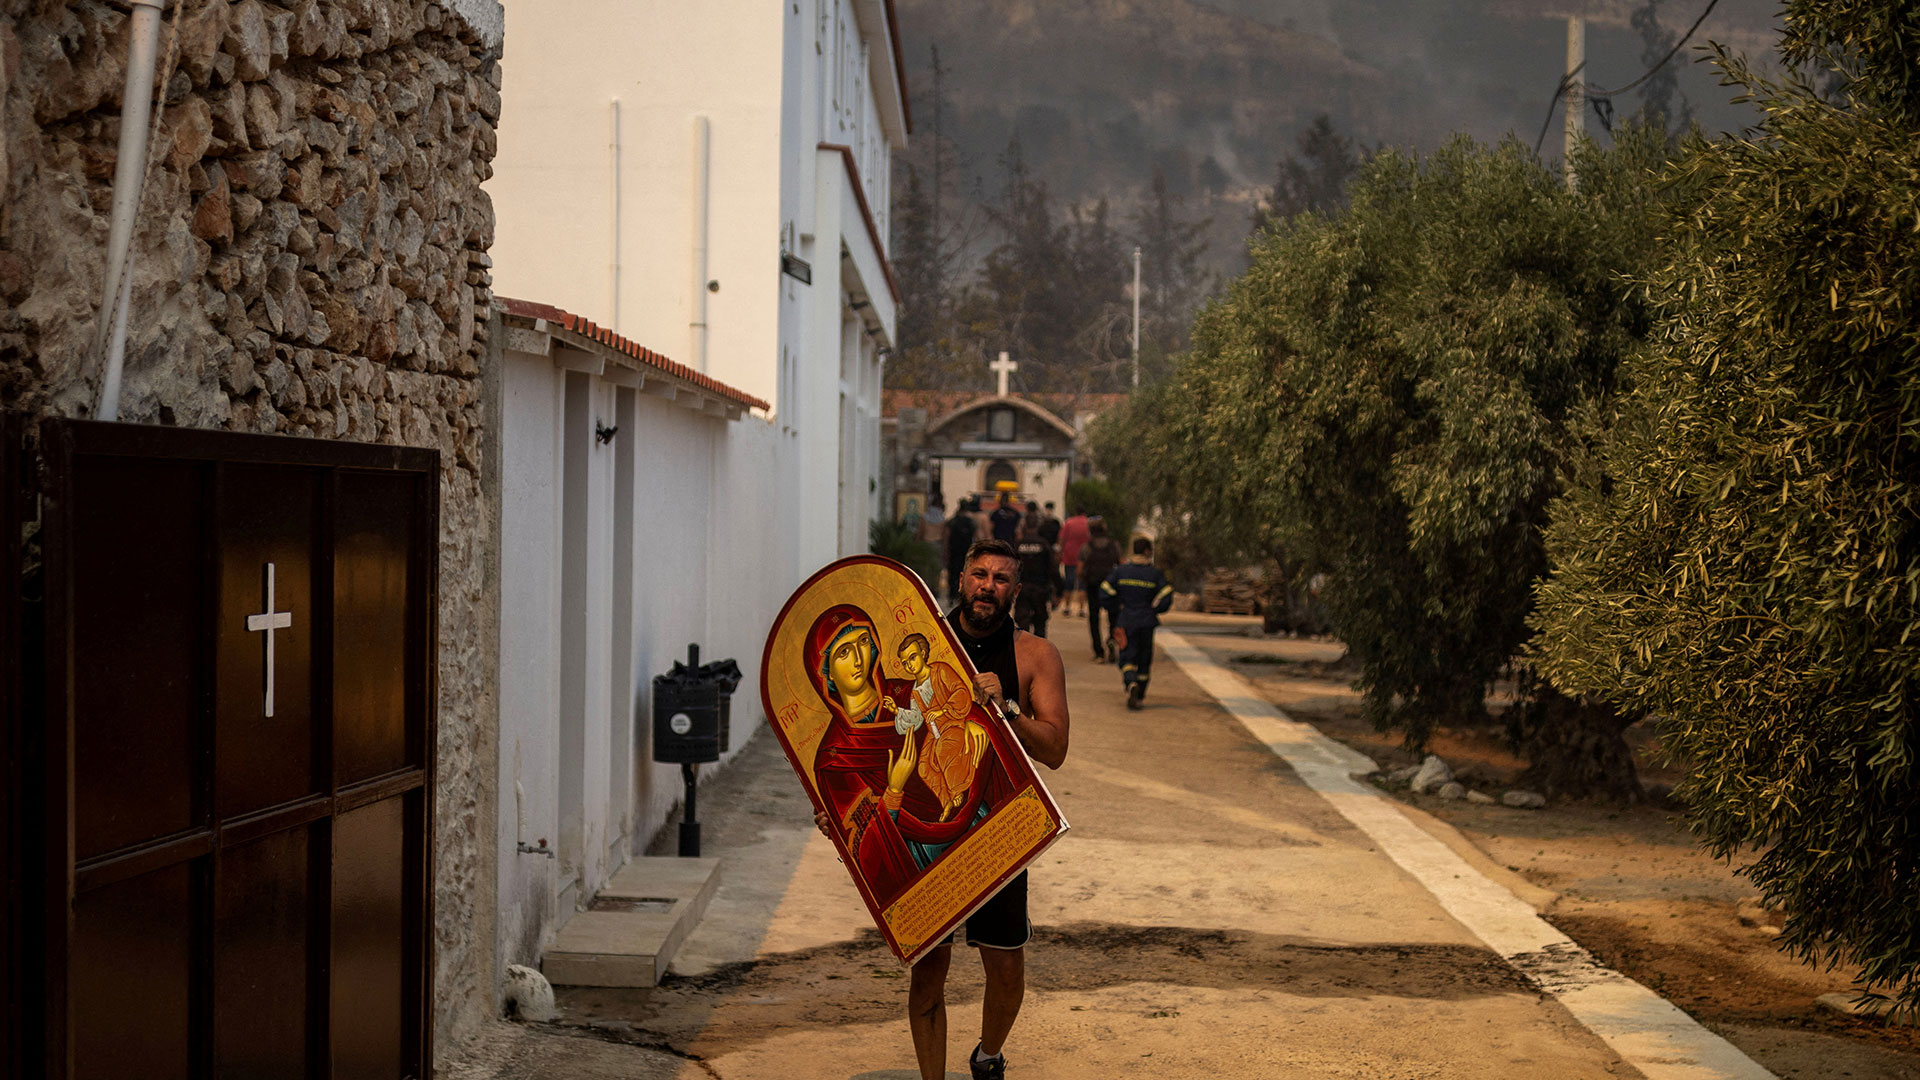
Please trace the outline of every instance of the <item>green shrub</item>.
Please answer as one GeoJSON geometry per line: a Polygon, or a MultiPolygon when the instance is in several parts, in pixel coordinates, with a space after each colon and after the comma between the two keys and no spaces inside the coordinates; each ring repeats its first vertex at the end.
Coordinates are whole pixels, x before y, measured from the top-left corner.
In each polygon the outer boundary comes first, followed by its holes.
{"type": "Polygon", "coordinates": [[[1762,105],[1768,120],[1756,135],[1692,145],[1674,180],[1701,193],[1667,262],[1649,283],[1668,317],[1657,345],[1626,369],[1630,388],[1590,464],[1554,511],[1546,541],[1555,572],[1538,590],[1539,658],[1556,683],[1661,717],[1664,748],[1690,767],[1680,788],[1694,827],[1718,855],[1756,854],[1742,872],[1787,913],[1782,943],[1801,957],[1860,967],[1864,983],[1920,1004],[1920,491],[1920,114],[1914,94],[1920,11],[1909,4],[1789,3],[1786,55],[1801,61],[1828,56],[1852,77],[1844,101],[1833,102],[1800,79],[1771,85],[1722,53],[1721,66],[1762,105]]]}
{"type": "Polygon", "coordinates": [[[1124,542],[1131,533],[1136,519],[1135,513],[1107,479],[1090,478],[1070,482],[1067,488],[1066,503],[1069,514],[1076,512],[1104,517],[1110,535],[1124,542]]]}
{"type": "Polygon", "coordinates": [[[942,564],[939,553],[934,544],[917,538],[914,528],[906,524],[876,518],[869,525],[869,545],[870,553],[890,558],[907,566],[922,578],[931,593],[938,596],[942,564]]]}

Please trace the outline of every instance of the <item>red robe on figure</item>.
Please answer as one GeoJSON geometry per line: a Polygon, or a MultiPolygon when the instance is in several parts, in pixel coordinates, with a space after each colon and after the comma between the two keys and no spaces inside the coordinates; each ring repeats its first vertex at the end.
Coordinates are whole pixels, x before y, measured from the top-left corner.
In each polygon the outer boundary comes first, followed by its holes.
{"type": "Polygon", "coordinates": [[[873,622],[858,606],[836,604],[817,617],[806,638],[808,676],[833,717],[815,751],[813,767],[815,787],[877,903],[884,909],[900,896],[921,871],[907,842],[943,847],[961,838],[972,826],[982,807],[997,808],[1015,793],[1001,760],[1019,748],[1008,746],[999,724],[989,723],[977,704],[972,718],[990,735],[991,751],[979,764],[964,801],[943,819],[941,801],[917,773],[908,779],[898,811],[890,813],[884,805],[890,757],[897,757],[907,739],[932,738],[925,729],[904,734],[895,730],[895,710],[879,699],[863,716],[849,717],[828,673],[828,659],[841,640],[851,634],[868,634],[868,679],[877,683],[884,697],[902,703],[910,700],[912,681],[885,678],[878,662],[880,639],[873,622]]]}

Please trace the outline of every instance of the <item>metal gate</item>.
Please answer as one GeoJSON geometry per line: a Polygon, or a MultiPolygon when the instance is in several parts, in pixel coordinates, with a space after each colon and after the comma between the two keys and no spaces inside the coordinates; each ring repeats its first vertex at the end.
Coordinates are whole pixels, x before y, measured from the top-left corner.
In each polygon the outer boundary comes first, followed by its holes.
{"type": "Polygon", "coordinates": [[[9,468],[4,625],[19,636],[0,684],[11,803],[4,850],[16,888],[8,890],[7,1047],[22,1075],[74,1078],[427,1077],[430,1059],[431,839],[438,457],[435,451],[130,425],[45,421],[35,454],[20,452],[21,422],[4,432],[9,468]]]}

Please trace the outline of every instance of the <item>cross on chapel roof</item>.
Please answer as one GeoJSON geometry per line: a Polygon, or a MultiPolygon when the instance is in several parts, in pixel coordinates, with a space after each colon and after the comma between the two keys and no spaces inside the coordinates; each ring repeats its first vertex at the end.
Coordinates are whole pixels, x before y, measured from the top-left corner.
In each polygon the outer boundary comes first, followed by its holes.
{"type": "Polygon", "coordinates": [[[1010,374],[1018,369],[1018,363],[1010,360],[1007,352],[1001,351],[997,360],[987,365],[998,376],[997,395],[1001,397],[1009,396],[1008,381],[1010,374]]]}

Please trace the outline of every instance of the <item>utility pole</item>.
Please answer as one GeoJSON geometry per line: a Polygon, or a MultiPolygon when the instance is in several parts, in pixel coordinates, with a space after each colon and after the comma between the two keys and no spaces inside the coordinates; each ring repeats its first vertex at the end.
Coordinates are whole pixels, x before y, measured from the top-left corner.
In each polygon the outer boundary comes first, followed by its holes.
{"type": "Polygon", "coordinates": [[[1583,16],[1572,15],[1568,17],[1567,36],[1565,126],[1563,165],[1566,185],[1569,191],[1577,190],[1577,180],[1573,157],[1575,144],[1585,131],[1585,96],[1581,73],[1585,62],[1585,21],[1583,16]]]}
{"type": "MultiPolygon", "coordinates": [[[[931,46],[932,77],[933,81],[932,118],[933,159],[932,164],[933,189],[931,203],[932,233],[935,251],[934,262],[937,269],[942,261],[939,256],[944,239],[941,229],[941,205],[944,188],[943,169],[944,154],[941,136],[941,124],[943,93],[943,69],[936,44],[931,46]]],[[[943,279],[940,283],[942,292],[945,284],[943,279]]]]}
{"type": "Polygon", "coordinates": [[[1134,276],[1132,302],[1132,386],[1137,389],[1139,382],[1141,275],[1141,250],[1136,246],[1132,255],[1134,276]]]}

